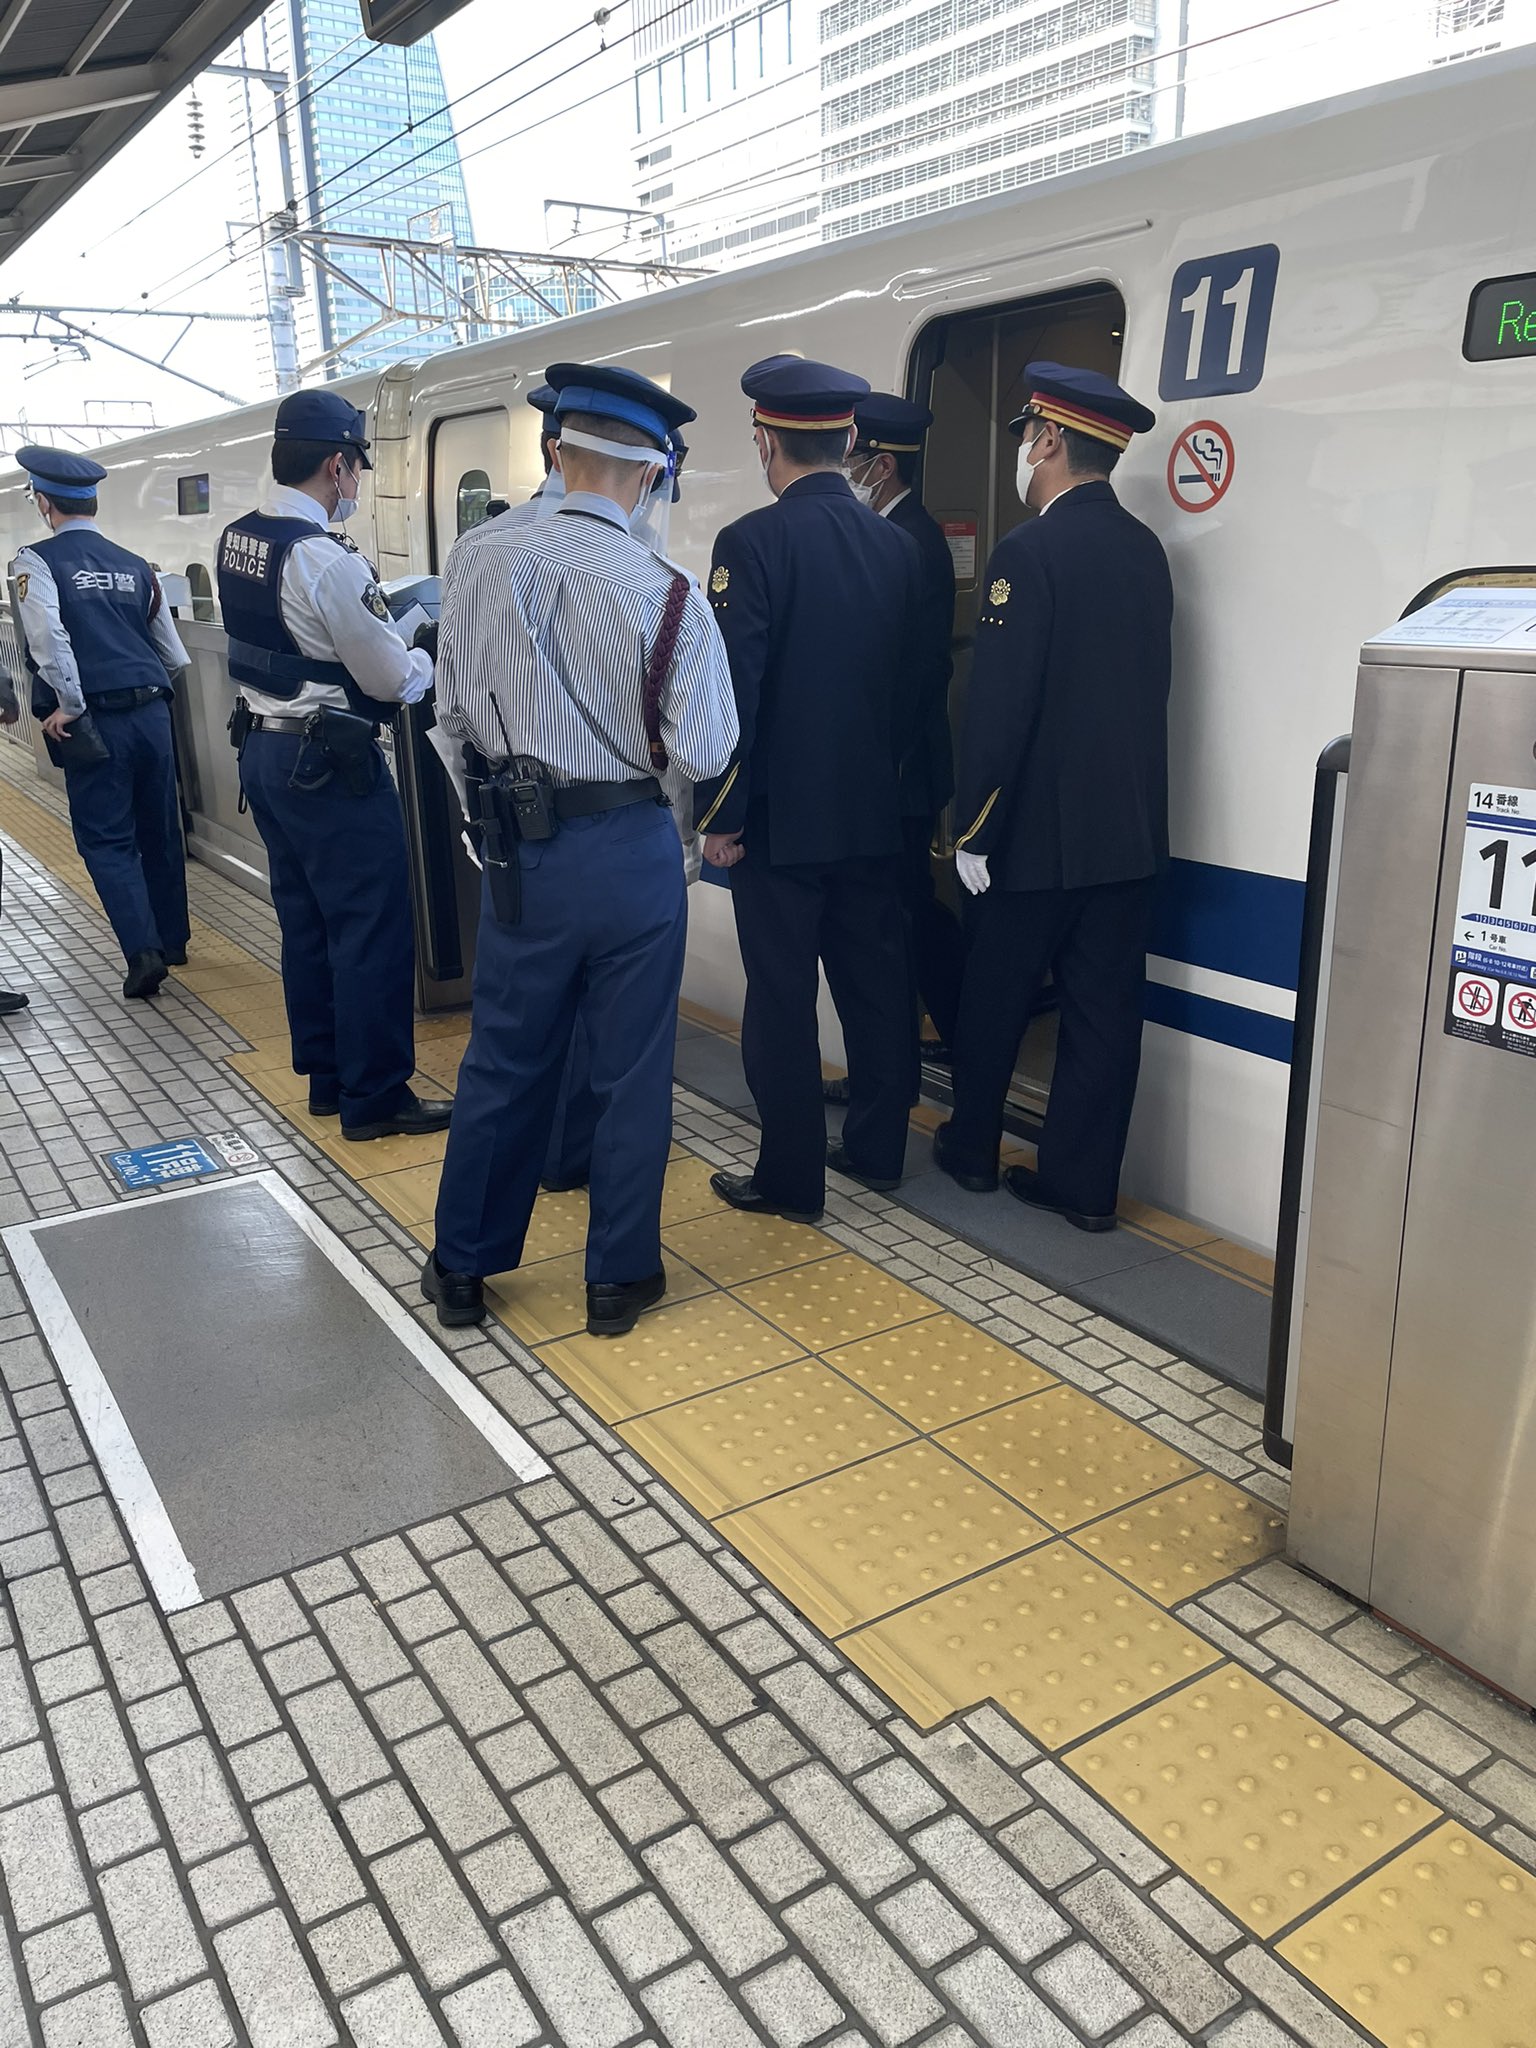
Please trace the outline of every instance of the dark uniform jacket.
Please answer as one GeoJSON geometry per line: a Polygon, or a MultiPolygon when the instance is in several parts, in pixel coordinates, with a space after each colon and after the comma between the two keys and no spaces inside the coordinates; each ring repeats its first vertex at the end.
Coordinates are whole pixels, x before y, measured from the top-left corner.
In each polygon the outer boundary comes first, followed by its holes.
{"type": "Polygon", "coordinates": [[[954,769],[948,698],[953,665],[951,653],[955,599],[955,577],[952,555],[939,524],[923,506],[915,491],[909,491],[886,515],[888,523],[912,535],[921,556],[920,600],[924,632],[932,641],[916,711],[915,738],[901,765],[901,815],[935,818],[954,792],[954,769]]]}
{"type": "Polygon", "coordinates": [[[1167,861],[1167,710],[1171,673],[1172,586],[1166,556],[1157,536],[1121,507],[1107,480],[1078,485],[1002,539],[988,566],[962,738],[955,814],[956,846],[988,857],[993,885],[1012,890],[1070,889],[1141,879],[1157,873],[1167,861]]]}
{"type": "Polygon", "coordinates": [[[737,832],[747,828],[748,854],[778,866],[896,855],[901,847],[899,765],[910,744],[913,714],[929,653],[922,626],[917,546],[904,532],[858,503],[841,472],[825,471],[799,478],[775,501],[724,528],[717,538],[707,590],[729,657],[741,736],[730,768],[695,794],[695,817],[699,831],[737,832]]]}

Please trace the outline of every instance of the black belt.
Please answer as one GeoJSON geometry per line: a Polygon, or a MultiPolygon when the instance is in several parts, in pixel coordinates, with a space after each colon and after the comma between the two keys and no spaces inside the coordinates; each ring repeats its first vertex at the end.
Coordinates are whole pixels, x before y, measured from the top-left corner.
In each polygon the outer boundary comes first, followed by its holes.
{"type": "Polygon", "coordinates": [[[657,778],[649,776],[621,783],[607,782],[585,782],[555,787],[552,793],[556,815],[562,819],[579,818],[644,802],[661,802],[663,793],[657,778]]]}
{"type": "Polygon", "coordinates": [[[264,731],[276,734],[304,734],[308,729],[311,717],[282,716],[252,713],[250,717],[249,730],[253,732],[264,731]]]}
{"type": "Polygon", "coordinates": [[[127,689],[93,693],[86,698],[86,707],[92,714],[126,712],[171,697],[169,688],[158,686],[143,686],[127,689]]]}

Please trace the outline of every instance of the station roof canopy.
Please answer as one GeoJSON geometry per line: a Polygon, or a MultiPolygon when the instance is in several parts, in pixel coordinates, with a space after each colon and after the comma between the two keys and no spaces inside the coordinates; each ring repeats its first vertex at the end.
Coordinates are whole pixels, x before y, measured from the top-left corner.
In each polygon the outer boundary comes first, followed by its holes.
{"type": "Polygon", "coordinates": [[[0,262],[10,257],[45,220],[263,11],[263,0],[0,0],[0,262]]]}

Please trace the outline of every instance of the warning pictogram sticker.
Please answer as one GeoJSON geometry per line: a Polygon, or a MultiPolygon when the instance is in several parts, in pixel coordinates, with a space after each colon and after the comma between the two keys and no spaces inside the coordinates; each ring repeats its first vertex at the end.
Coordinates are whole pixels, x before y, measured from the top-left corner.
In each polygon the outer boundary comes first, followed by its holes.
{"type": "Polygon", "coordinates": [[[1185,512],[1198,513],[1214,508],[1231,486],[1236,455],[1230,433],[1215,421],[1205,420],[1188,427],[1177,438],[1169,457],[1167,473],[1168,487],[1176,505],[1185,512]]]}
{"type": "Polygon", "coordinates": [[[1453,1001],[1458,1014],[1476,1023],[1491,1023],[1498,999],[1498,985],[1493,981],[1478,975],[1457,974],[1453,1001]]]}
{"type": "Polygon", "coordinates": [[[1503,1027],[1506,1031],[1536,1038],[1536,990],[1511,984],[1504,990],[1503,1027]]]}

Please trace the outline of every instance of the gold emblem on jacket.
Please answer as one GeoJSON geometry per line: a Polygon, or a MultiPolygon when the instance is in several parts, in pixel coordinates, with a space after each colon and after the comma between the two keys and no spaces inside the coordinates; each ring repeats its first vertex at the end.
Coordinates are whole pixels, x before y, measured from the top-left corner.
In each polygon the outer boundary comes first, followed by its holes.
{"type": "Polygon", "coordinates": [[[998,578],[991,584],[987,599],[991,606],[999,608],[1007,604],[1011,596],[1011,583],[1006,579],[998,578]]]}
{"type": "Polygon", "coordinates": [[[20,572],[16,578],[18,599],[18,603],[25,603],[28,593],[30,578],[28,572],[20,572]]]}
{"type": "Polygon", "coordinates": [[[719,595],[724,593],[728,589],[730,578],[730,573],[727,567],[720,565],[713,570],[710,580],[710,589],[712,594],[719,595]]]}

